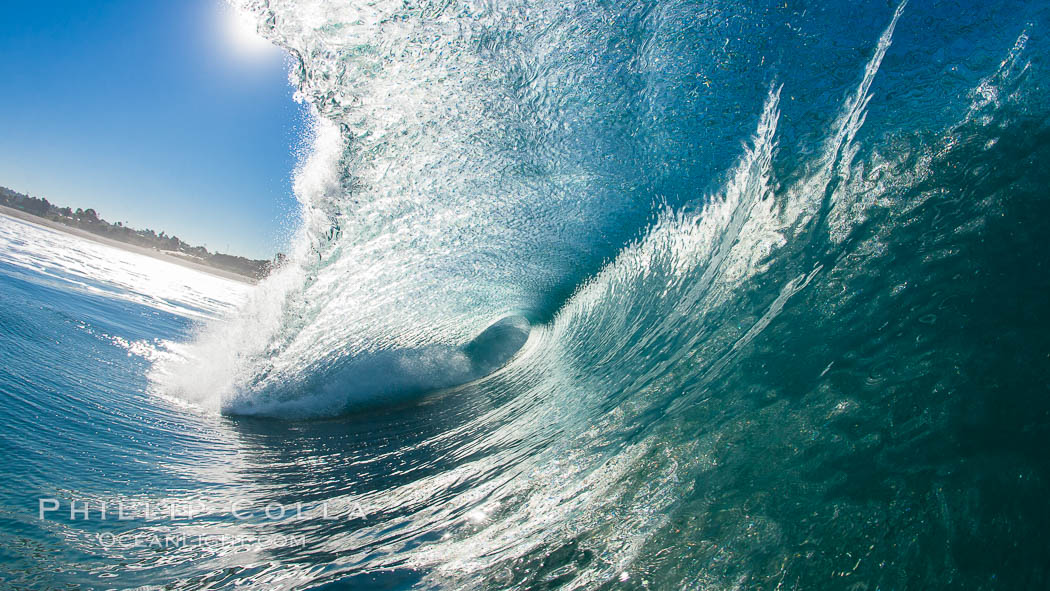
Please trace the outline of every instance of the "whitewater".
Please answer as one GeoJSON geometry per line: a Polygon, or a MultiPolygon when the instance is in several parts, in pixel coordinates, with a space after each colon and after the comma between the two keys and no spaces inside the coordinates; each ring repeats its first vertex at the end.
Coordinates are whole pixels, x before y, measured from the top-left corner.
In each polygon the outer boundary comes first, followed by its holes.
{"type": "Polygon", "coordinates": [[[1022,2],[864,2],[841,6],[793,2],[356,2],[249,0],[236,6],[254,17],[260,33],[289,53],[291,80],[314,121],[294,183],[302,219],[285,264],[254,288],[184,270],[143,272],[132,255],[7,220],[0,224],[4,409],[6,476],[19,483],[1,494],[0,582],[12,586],[168,589],[777,589],[1036,588],[1046,585],[1050,420],[1050,276],[1047,263],[1050,101],[1046,80],[1048,6],[1022,2]],[[106,545],[118,535],[283,537],[284,545],[106,545]],[[41,495],[66,509],[77,500],[132,508],[129,520],[37,518],[41,495]],[[194,507],[178,519],[153,518],[142,506],[194,507]],[[260,507],[291,507],[277,518],[260,507]]]}

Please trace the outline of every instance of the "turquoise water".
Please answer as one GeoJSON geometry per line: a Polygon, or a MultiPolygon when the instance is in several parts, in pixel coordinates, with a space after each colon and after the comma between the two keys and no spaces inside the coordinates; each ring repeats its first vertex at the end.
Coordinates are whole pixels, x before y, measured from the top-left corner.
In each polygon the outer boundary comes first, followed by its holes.
{"type": "Polygon", "coordinates": [[[251,2],[262,31],[296,57],[291,73],[316,122],[295,181],[304,218],[287,265],[257,287],[237,284],[0,218],[0,447],[0,584],[11,588],[508,589],[1010,589],[1047,587],[1050,355],[1047,256],[1050,131],[1046,68],[1048,7],[1035,3],[913,2],[906,4],[709,3],[459,4],[251,2]]]}

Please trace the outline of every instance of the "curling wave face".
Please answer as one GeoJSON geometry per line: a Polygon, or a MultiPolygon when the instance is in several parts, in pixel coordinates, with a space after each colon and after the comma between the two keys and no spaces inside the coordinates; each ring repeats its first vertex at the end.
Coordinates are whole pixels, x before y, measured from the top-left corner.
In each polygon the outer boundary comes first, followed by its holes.
{"type": "MultiPolygon", "coordinates": [[[[293,79],[315,111],[314,149],[298,173],[296,187],[305,220],[288,266],[264,284],[237,319],[215,325],[153,373],[159,389],[225,412],[304,416],[330,415],[479,378],[461,348],[488,324],[512,314],[545,324],[596,281],[611,275],[606,263],[615,256],[627,261],[644,241],[684,245],[693,240],[708,241],[695,255],[668,251],[644,256],[681,256],[703,266],[704,285],[727,274],[746,280],[793,234],[821,233],[840,241],[878,197],[840,183],[849,178],[874,79],[890,42],[893,26],[882,35],[862,80],[835,120],[820,121],[830,133],[800,125],[791,131],[824,148],[784,167],[791,184],[778,190],[771,166],[780,90],[770,93],[753,150],[721,189],[698,195],[698,187],[723,182],[709,167],[725,163],[711,152],[732,153],[747,124],[747,100],[760,98],[758,84],[723,100],[695,98],[699,89],[726,82],[718,70],[740,67],[728,39],[712,64],[702,54],[730,19],[747,16],[758,26],[784,13],[730,6],[582,7],[577,10],[546,4],[417,6],[392,3],[250,2],[264,32],[296,57],[293,79]],[[685,134],[683,126],[701,121],[728,131],[685,134]],[[686,41],[698,18],[713,29],[686,41]],[[731,257],[721,235],[744,240],[731,257]],[[717,119],[715,112],[728,104],[737,112],[717,119]]],[[[866,168],[885,169],[915,155],[872,153],[866,168]]],[[[759,39],[736,39],[738,52],[768,50],[759,39]]],[[[975,109],[999,79],[976,88],[975,109]]],[[[918,169],[895,183],[918,183],[918,169]]],[[[790,67],[807,55],[780,58],[790,67]]],[[[769,67],[766,89],[781,68],[769,67]]]]}
{"type": "MultiPolygon", "coordinates": [[[[1035,396],[1045,335],[1015,314],[1046,320],[1046,305],[1029,296],[1047,283],[1044,273],[1022,288],[1010,278],[1043,262],[1048,96],[1033,39],[1047,20],[1047,8],[1016,3],[946,15],[931,7],[870,5],[809,11],[783,4],[673,3],[564,6],[554,3],[274,2],[246,2],[266,34],[295,56],[293,79],[317,116],[313,152],[299,172],[296,185],[305,220],[290,263],[261,285],[239,315],[209,325],[184,349],[169,352],[152,367],[152,389],[221,412],[295,419],[361,412],[381,432],[414,433],[374,458],[399,476],[343,488],[344,501],[366,500],[383,525],[323,532],[325,543],[296,557],[330,562],[318,580],[362,584],[378,573],[396,583],[488,588],[624,585],[697,588],[770,587],[824,588],[830,571],[872,588],[990,580],[986,540],[1036,536],[1047,511],[999,503],[1008,474],[987,470],[992,456],[976,444],[998,431],[1021,433],[995,450],[1029,494],[1045,481],[1047,462],[1028,453],[1046,434],[1014,407],[1045,413],[1048,404],[1035,396]],[[1018,399],[983,417],[968,408],[988,409],[1007,383],[1018,399]]],[[[1001,556],[1016,582],[1030,581],[1024,559],[1001,556]]],[[[322,469],[317,487],[342,477],[322,469]]]]}

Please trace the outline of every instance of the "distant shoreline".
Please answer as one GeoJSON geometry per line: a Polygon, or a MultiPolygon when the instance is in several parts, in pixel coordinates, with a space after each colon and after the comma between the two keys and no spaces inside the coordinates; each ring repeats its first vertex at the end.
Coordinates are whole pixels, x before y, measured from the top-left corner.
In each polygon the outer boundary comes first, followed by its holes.
{"type": "Polygon", "coordinates": [[[190,244],[173,235],[147,228],[139,229],[125,225],[119,221],[112,223],[104,219],[92,208],[87,209],[64,207],[51,203],[45,198],[29,196],[0,185],[0,204],[9,210],[8,214],[20,219],[103,243],[123,248],[130,246],[127,250],[151,256],[160,253],[184,262],[200,265],[209,271],[216,270],[257,281],[266,276],[285,258],[280,252],[272,260],[259,259],[255,260],[241,256],[218,252],[211,252],[204,246],[190,244]],[[22,217],[24,213],[40,219],[22,217]]]}
{"type": "Polygon", "coordinates": [[[143,247],[112,239],[61,223],[55,222],[45,218],[0,204],[0,214],[7,217],[82,238],[129,252],[146,256],[165,261],[212,275],[249,284],[258,283],[255,278],[196,262],[165,251],[143,247]]]}

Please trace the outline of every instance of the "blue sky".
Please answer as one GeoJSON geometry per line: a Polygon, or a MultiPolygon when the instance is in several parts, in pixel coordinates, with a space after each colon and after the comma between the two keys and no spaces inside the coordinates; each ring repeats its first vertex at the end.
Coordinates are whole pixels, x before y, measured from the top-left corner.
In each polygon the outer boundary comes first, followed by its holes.
{"type": "Polygon", "coordinates": [[[206,244],[209,249],[265,258],[284,247],[296,211],[290,180],[307,117],[304,108],[293,101],[283,51],[234,33],[235,18],[221,0],[120,0],[102,3],[76,1],[24,2],[6,3],[0,46],[0,185],[63,205],[96,209],[102,217],[173,234],[193,244],[206,244]]]}

